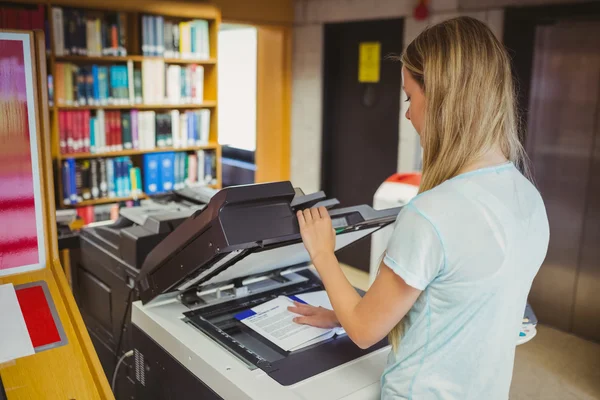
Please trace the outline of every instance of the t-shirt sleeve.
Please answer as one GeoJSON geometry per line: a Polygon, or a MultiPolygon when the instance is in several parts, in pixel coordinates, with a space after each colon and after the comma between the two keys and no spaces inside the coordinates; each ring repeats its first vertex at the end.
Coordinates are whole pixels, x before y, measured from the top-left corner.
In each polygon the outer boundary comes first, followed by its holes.
{"type": "Polygon", "coordinates": [[[442,240],[437,229],[430,220],[410,203],[401,210],[394,227],[394,230],[387,246],[383,262],[409,285],[423,291],[438,275],[444,266],[445,256],[442,240]]]}

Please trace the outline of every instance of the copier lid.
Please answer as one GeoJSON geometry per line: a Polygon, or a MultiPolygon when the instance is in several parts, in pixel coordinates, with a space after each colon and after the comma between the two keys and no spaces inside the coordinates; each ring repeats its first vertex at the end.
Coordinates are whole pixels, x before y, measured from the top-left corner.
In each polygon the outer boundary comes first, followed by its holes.
{"type": "MultiPolygon", "coordinates": [[[[165,293],[237,280],[248,276],[308,263],[310,259],[302,243],[295,211],[315,205],[315,195],[305,196],[294,189],[290,182],[275,182],[225,188],[217,193],[205,208],[194,213],[149,253],[140,272],[139,285],[142,302],[146,303],[165,293]]],[[[376,211],[366,205],[329,210],[336,233],[336,250],[348,245],[395,221],[400,208],[376,211]]]]}

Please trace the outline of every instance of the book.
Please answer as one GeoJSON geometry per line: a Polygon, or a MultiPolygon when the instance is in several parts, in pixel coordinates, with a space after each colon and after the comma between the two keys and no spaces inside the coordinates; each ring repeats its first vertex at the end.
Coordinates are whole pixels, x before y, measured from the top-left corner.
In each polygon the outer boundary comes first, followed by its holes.
{"type": "Polygon", "coordinates": [[[132,129],[131,124],[131,113],[127,112],[121,112],[121,122],[122,134],[123,148],[127,150],[132,149],[133,147],[132,129]]]}
{"type": "Polygon", "coordinates": [[[244,311],[235,315],[236,319],[285,351],[296,351],[332,338],[337,335],[345,335],[343,328],[322,329],[306,325],[297,324],[292,320],[298,316],[287,309],[294,305],[294,301],[315,306],[329,306],[325,308],[332,309],[324,290],[307,295],[289,296],[279,296],[274,299],[260,305],[244,311]]]}
{"type": "Polygon", "coordinates": [[[144,154],[143,157],[143,184],[144,192],[149,195],[159,193],[162,187],[161,180],[160,163],[161,165],[160,154],[153,153],[155,154],[144,154]]]}
{"type": "Polygon", "coordinates": [[[106,161],[105,159],[98,159],[99,169],[99,183],[100,197],[104,198],[108,197],[108,187],[106,161]]]}
{"type": "Polygon", "coordinates": [[[163,153],[159,153],[160,163],[161,183],[161,187],[160,191],[165,192],[173,190],[175,185],[175,161],[176,157],[174,152],[167,152],[163,153]]]}

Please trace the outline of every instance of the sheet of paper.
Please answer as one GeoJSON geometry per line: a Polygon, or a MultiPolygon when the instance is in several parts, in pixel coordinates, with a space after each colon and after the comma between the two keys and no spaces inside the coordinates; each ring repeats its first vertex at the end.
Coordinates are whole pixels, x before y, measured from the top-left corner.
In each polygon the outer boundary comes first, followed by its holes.
{"type": "Polygon", "coordinates": [[[34,349],[16,295],[15,290],[12,284],[0,285],[0,363],[12,360],[18,358],[34,354],[34,349]]]}
{"type": "MultiPolygon", "coordinates": [[[[301,294],[294,296],[308,304],[317,307],[322,307],[330,310],[334,310],[329,299],[326,290],[321,290],[323,291],[319,291],[301,294]]],[[[340,335],[345,334],[345,330],[340,327],[334,330],[335,334],[340,335]]]]}
{"type": "Polygon", "coordinates": [[[299,348],[306,343],[331,332],[331,330],[318,328],[306,325],[294,324],[293,319],[298,315],[288,311],[288,307],[293,305],[293,301],[287,297],[279,296],[279,297],[237,315],[236,318],[246,325],[272,342],[279,347],[286,351],[299,348]]]}

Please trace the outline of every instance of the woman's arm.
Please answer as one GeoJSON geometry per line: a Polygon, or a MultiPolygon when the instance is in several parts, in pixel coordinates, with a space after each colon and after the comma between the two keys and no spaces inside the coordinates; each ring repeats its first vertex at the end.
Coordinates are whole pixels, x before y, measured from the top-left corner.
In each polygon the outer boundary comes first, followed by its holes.
{"type": "MultiPolygon", "coordinates": [[[[410,286],[399,276],[382,263],[378,274],[373,284],[362,299],[345,277],[334,254],[335,244],[335,232],[332,227],[329,215],[325,207],[297,212],[303,241],[323,282],[338,321],[355,344],[362,348],[368,348],[384,338],[392,329],[406,315],[422,291],[410,286]]],[[[305,323],[311,320],[305,319],[305,323]]]]}

